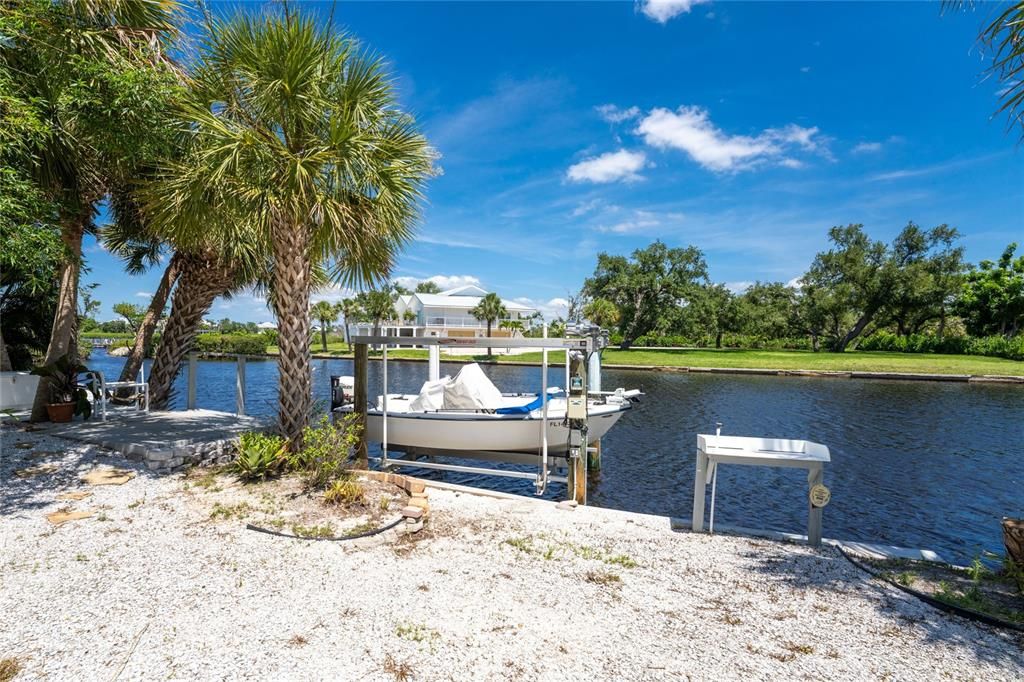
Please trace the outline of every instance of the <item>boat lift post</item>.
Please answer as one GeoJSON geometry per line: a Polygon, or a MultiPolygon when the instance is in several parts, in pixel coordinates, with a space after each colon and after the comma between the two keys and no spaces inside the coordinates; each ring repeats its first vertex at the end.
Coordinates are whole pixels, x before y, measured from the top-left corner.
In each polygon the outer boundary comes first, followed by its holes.
{"type": "MultiPolygon", "coordinates": [[[[586,499],[586,457],[576,458],[583,471],[569,477],[551,474],[548,452],[548,350],[554,350],[577,351],[590,355],[596,345],[593,338],[586,336],[579,338],[548,338],[545,325],[544,337],[515,339],[484,337],[434,337],[354,336],[352,342],[355,350],[354,385],[354,412],[359,415],[358,422],[363,426],[356,449],[356,460],[368,463],[368,442],[366,434],[368,403],[368,349],[370,345],[382,346],[382,456],[374,459],[383,468],[403,466],[529,479],[533,480],[537,488],[537,494],[543,494],[549,481],[568,483],[572,477],[576,486],[569,486],[573,498],[584,504],[586,499]],[[392,346],[427,346],[430,354],[429,373],[433,374],[435,366],[439,368],[439,352],[441,347],[504,347],[539,348],[542,352],[542,392],[541,445],[538,459],[540,465],[536,474],[526,472],[413,460],[397,457],[389,457],[387,436],[388,350],[392,346]]],[[[575,466],[571,460],[569,466],[575,466]]]]}

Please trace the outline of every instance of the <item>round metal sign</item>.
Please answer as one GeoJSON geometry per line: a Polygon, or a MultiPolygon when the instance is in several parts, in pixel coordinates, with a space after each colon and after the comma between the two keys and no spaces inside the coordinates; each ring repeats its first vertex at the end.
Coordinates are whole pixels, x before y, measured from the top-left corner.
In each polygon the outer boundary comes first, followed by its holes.
{"type": "Polygon", "coordinates": [[[817,508],[825,507],[829,503],[831,494],[829,489],[822,484],[817,484],[811,488],[809,495],[811,505],[817,508]]]}

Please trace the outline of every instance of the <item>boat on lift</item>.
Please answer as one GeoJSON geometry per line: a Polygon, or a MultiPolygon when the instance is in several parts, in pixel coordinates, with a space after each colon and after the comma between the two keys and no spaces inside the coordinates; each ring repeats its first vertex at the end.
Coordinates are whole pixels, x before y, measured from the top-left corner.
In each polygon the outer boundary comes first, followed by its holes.
{"type": "MultiPolygon", "coordinates": [[[[376,404],[367,410],[367,440],[384,443],[385,406],[387,422],[386,440],[388,448],[413,452],[503,452],[538,453],[542,446],[541,424],[545,419],[545,401],[541,394],[501,393],[483,373],[479,366],[474,363],[462,368],[456,377],[425,382],[419,394],[391,394],[378,396],[376,404]]],[[[639,397],[641,391],[620,389],[590,395],[587,399],[587,440],[590,445],[604,437],[639,397]]],[[[566,452],[570,433],[566,418],[567,398],[563,390],[554,388],[548,390],[546,424],[548,451],[553,454],[566,452]]],[[[347,414],[354,410],[353,391],[354,379],[347,377],[332,377],[332,413],[347,414]]]]}

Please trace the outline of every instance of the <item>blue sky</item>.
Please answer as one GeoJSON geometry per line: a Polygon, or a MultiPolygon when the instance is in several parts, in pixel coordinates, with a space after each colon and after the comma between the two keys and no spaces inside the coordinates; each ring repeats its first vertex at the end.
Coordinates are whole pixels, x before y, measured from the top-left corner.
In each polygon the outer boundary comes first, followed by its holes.
{"type": "MultiPolygon", "coordinates": [[[[712,279],[738,289],[755,280],[790,281],[803,273],[833,224],[862,223],[873,237],[891,239],[910,219],[926,227],[946,222],[961,229],[968,259],[996,258],[1009,241],[1024,241],[1024,169],[1016,137],[995,117],[999,83],[981,78],[986,63],[973,42],[979,27],[995,6],[943,16],[937,3],[748,3],[671,1],[649,6],[630,2],[572,3],[338,3],[333,19],[390,62],[403,103],[441,154],[442,175],[430,183],[416,242],[401,256],[395,276],[406,282],[434,277],[444,286],[473,280],[509,299],[529,299],[551,315],[593,270],[598,251],[626,254],[659,238],[672,246],[696,245],[705,252],[712,279]]],[[[128,277],[117,261],[90,240],[86,282],[101,282],[94,295],[103,302],[102,319],[114,318],[110,306],[123,300],[146,304],[160,273],[128,277]]],[[[273,319],[263,300],[244,293],[216,304],[208,317],[261,321],[273,319]]],[[[215,11],[260,11],[262,3],[217,5],[215,11]]],[[[346,293],[334,289],[313,297],[335,300],[346,293]]],[[[303,6],[326,17],[329,3],[303,6]]]]}

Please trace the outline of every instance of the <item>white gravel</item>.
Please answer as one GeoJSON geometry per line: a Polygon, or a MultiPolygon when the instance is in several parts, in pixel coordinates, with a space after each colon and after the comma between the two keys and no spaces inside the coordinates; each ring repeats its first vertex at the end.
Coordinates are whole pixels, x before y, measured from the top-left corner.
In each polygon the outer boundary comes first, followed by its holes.
{"type": "Polygon", "coordinates": [[[0,446],[0,659],[14,657],[24,666],[18,679],[111,679],[120,671],[120,679],[391,679],[456,680],[479,679],[924,679],[1024,679],[1024,642],[1021,638],[948,616],[867,577],[835,552],[750,539],[672,532],[666,519],[591,508],[570,511],[529,499],[509,501],[431,488],[432,519],[415,539],[361,550],[351,544],[289,540],[246,531],[240,520],[211,520],[200,490],[184,487],[180,477],[157,477],[98,448],[6,428],[0,446]],[[123,486],[94,487],[92,497],[76,502],[56,502],[57,493],[86,488],[77,477],[98,463],[136,469],[140,476],[123,486]],[[95,517],[52,527],[43,516],[62,507],[98,511],[95,517]],[[49,461],[61,465],[56,473],[21,479],[12,472],[49,461]],[[15,448],[15,442],[32,443],[33,450],[15,448]]]}

